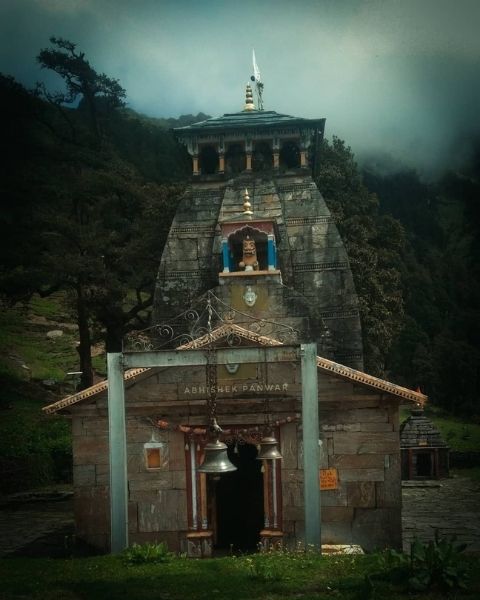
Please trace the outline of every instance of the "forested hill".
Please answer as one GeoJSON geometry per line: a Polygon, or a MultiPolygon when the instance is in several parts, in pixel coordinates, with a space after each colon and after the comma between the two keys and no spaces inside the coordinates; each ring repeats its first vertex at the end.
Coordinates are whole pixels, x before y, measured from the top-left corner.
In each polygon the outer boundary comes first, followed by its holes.
{"type": "Polygon", "coordinates": [[[434,183],[423,183],[415,171],[403,171],[381,176],[372,172],[365,173],[364,180],[369,189],[378,194],[380,213],[390,215],[399,220],[405,230],[406,241],[399,265],[402,281],[402,291],[405,313],[401,330],[395,339],[387,359],[386,367],[398,381],[421,386],[429,395],[432,401],[441,405],[450,411],[473,415],[478,419],[480,412],[480,139],[472,143],[474,151],[470,162],[457,171],[447,172],[434,183]]]}
{"type": "MultiPolygon", "coordinates": [[[[125,332],[147,325],[159,260],[175,208],[190,171],[187,153],[175,140],[169,128],[204,119],[205,114],[160,120],[137,114],[124,106],[125,92],[116,81],[96,74],[88,64],[88,77],[80,91],[73,90],[76,104],[41,87],[33,94],[7,76],[0,76],[0,117],[3,149],[0,227],[0,296],[7,306],[26,301],[34,293],[65,292],[78,329],[81,384],[85,387],[92,383],[91,344],[105,338],[107,350],[118,350],[125,332]]],[[[349,148],[336,138],[322,146],[317,182],[336,219],[348,250],[360,301],[367,371],[415,389],[418,385],[434,402],[454,411],[479,416],[480,360],[480,260],[479,158],[455,173],[447,173],[435,183],[423,183],[415,172],[361,173],[349,148]]],[[[76,50],[63,41],[63,58],[76,50]]],[[[53,57],[46,52],[38,56],[46,63],[53,57]]]]}

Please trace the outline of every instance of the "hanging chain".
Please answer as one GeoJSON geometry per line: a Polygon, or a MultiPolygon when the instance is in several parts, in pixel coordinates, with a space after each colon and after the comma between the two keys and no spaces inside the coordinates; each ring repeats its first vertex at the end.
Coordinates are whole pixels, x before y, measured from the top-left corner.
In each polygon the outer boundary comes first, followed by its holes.
{"type": "Polygon", "coordinates": [[[216,353],[213,346],[212,333],[212,316],[213,312],[211,304],[211,299],[209,294],[207,301],[208,320],[207,325],[209,339],[207,349],[206,383],[208,392],[207,403],[209,426],[210,431],[216,431],[220,429],[216,421],[217,395],[217,376],[216,353]]]}

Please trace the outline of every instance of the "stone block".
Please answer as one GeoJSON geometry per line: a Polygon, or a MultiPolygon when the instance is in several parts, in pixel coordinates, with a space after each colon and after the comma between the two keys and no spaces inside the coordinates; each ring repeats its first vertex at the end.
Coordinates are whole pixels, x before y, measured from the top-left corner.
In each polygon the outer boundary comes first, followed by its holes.
{"type": "Polygon", "coordinates": [[[138,507],[136,502],[128,502],[128,530],[130,534],[138,532],[138,507]]]}
{"type": "Polygon", "coordinates": [[[81,417],[73,417],[72,420],[72,435],[75,436],[81,436],[86,435],[86,433],[83,422],[83,418],[81,417]]]}
{"type": "Polygon", "coordinates": [[[352,528],[353,543],[358,544],[366,551],[372,551],[389,547],[401,549],[402,530],[401,529],[401,513],[400,508],[356,508],[352,528]]]}
{"type": "Polygon", "coordinates": [[[347,490],[346,483],[339,482],[339,486],[337,490],[321,490],[321,505],[326,507],[333,506],[348,506],[347,490]]]}
{"type": "MultiPolygon", "coordinates": [[[[376,503],[376,484],[371,481],[363,481],[359,482],[346,482],[347,492],[347,501],[349,506],[353,507],[364,508],[375,507],[376,503]]],[[[383,486],[383,483],[379,484],[383,486]]]]}
{"type": "Polygon", "coordinates": [[[360,431],[367,432],[383,432],[394,431],[393,424],[386,422],[376,422],[372,423],[360,423],[360,431]]]}
{"type": "Polygon", "coordinates": [[[186,472],[184,471],[172,471],[172,488],[175,489],[186,489],[186,472]]]}
{"type": "Polygon", "coordinates": [[[384,469],[349,469],[343,468],[339,470],[339,479],[346,482],[359,481],[384,481],[384,469]]]}
{"type": "Polygon", "coordinates": [[[73,465],[97,464],[108,463],[109,458],[108,449],[108,440],[106,436],[86,436],[73,437],[73,465]]]}
{"type": "Polygon", "coordinates": [[[168,489],[172,488],[172,472],[164,471],[159,472],[155,471],[152,471],[147,473],[145,478],[134,479],[130,479],[128,483],[129,490],[133,492],[141,490],[153,490],[168,489]]]}
{"type": "Polygon", "coordinates": [[[326,522],[322,522],[321,539],[323,544],[352,544],[352,527],[351,522],[341,521],[328,521],[326,522]]]}
{"type": "Polygon", "coordinates": [[[354,514],[354,510],[352,507],[336,506],[324,506],[321,510],[321,516],[322,522],[345,522],[349,523],[352,521],[354,514]]]}
{"type": "Polygon", "coordinates": [[[333,435],[335,454],[384,454],[399,452],[399,438],[397,432],[373,432],[369,433],[365,432],[335,432],[333,435]]]}
{"type": "Polygon", "coordinates": [[[95,465],[73,465],[73,482],[74,486],[84,486],[95,485],[95,465]]]}
{"type": "Polygon", "coordinates": [[[284,506],[283,513],[284,519],[289,520],[298,521],[304,519],[304,508],[297,506],[284,506]]]}
{"type": "Polygon", "coordinates": [[[334,455],[329,457],[329,466],[333,468],[344,469],[384,469],[384,455],[378,454],[344,454],[342,455],[334,455]]]}
{"type": "Polygon", "coordinates": [[[185,443],[184,436],[182,433],[173,431],[169,433],[169,468],[173,471],[185,470],[185,443]]]}
{"type": "Polygon", "coordinates": [[[297,427],[296,423],[289,423],[281,427],[280,434],[280,443],[281,453],[283,457],[282,464],[282,473],[291,480],[291,472],[287,473],[287,469],[296,469],[297,467],[298,454],[297,439],[297,427]]]}
{"type": "Polygon", "coordinates": [[[187,528],[187,509],[186,492],[182,490],[159,490],[159,499],[155,502],[138,502],[138,523],[140,532],[150,532],[180,530],[187,528]]]}

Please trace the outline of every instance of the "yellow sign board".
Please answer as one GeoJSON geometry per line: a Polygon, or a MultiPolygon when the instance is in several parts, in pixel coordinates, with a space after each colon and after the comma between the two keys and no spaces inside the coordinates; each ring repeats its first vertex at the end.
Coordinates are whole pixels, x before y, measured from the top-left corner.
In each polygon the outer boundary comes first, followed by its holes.
{"type": "Polygon", "coordinates": [[[327,490],[338,489],[338,474],[336,468],[329,469],[320,469],[319,477],[320,481],[320,490],[327,490]]]}

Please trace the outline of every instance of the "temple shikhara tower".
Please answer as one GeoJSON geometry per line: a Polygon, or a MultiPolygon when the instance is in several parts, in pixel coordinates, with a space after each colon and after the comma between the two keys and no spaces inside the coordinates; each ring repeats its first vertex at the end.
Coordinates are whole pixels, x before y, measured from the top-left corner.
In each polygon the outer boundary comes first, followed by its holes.
{"type": "Polygon", "coordinates": [[[101,549],[117,549],[126,543],[164,541],[173,549],[194,557],[209,556],[222,549],[248,550],[280,544],[293,548],[308,541],[321,519],[321,544],[356,544],[367,550],[389,546],[401,548],[401,466],[398,412],[400,403],[423,404],[426,396],[364,373],[361,326],[357,299],[348,257],[334,221],[313,177],[326,120],[298,118],[263,109],[262,85],[255,73],[257,100],[249,84],[240,110],[174,130],[178,141],[186,146],[192,162],[192,179],[179,203],[159,265],[151,327],[127,336],[123,353],[108,360],[113,369],[107,380],[44,408],[45,412],[69,414],[73,425],[75,513],[78,536],[101,549]]]}
{"type": "Polygon", "coordinates": [[[323,356],[360,370],[363,368],[362,340],[357,298],[345,248],[325,202],[312,178],[312,165],[316,158],[316,150],[323,136],[325,119],[304,119],[254,108],[251,87],[247,86],[244,110],[175,130],[177,137],[187,148],[192,158],[193,181],[179,206],[161,262],[155,308],[157,320],[181,312],[187,298],[194,299],[210,289],[227,304],[254,317],[286,322],[301,330],[304,338],[315,340],[323,356]],[[255,248],[258,260],[254,270],[242,265],[242,250],[247,237],[255,248]],[[250,307],[243,297],[247,288],[259,298],[250,307]]]}

